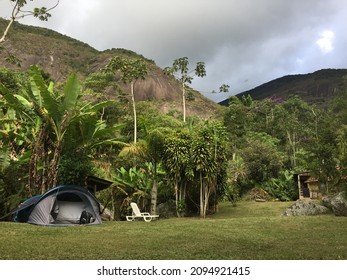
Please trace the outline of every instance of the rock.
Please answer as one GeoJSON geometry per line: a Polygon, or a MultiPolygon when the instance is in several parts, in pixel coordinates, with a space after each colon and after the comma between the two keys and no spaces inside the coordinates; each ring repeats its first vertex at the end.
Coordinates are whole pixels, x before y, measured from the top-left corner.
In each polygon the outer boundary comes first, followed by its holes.
{"type": "Polygon", "coordinates": [[[176,205],[174,200],[170,200],[164,203],[160,203],[162,204],[157,205],[157,212],[160,216],[160,218],[169,218],[176,217],[176,205]]]}
{"type": "Polygon", "coordinates": [[[298,216],[305,215],[303,216],[310,215],[317,215],[326,214],[330,212],[328,208],[324,206],[316,204],[312,202],[300,201],[298,201],[293,205],[286,209],[283,214],[285,216],[298,216]]]}
{"type": "Polygon", "coordinates": [[[269,201],[271,200],[271,196],[264,190],[262,188],[256,187],[254,188],[253,188],[249,191],[248,196],[250,200],[260,200],[269,201]]]}
{"type": "Polygon", "coordinates": [[[114,220],[114,218],[113,214],[110,209],[106,208],[105,209],[103,205],[100,205],[102,210],[103,210],[102,214],[100,215],[103,222],[104,221],[110,221],[114,220]]]}
{"type": "Polygon", "coordinates": [[[345,194],[345,192],[340,192],[340,193],[333,195],[324,197],[322,200],[322,201],[324,205],[332,210],[336,216],[347,216],[347,200],[345,194]]]}

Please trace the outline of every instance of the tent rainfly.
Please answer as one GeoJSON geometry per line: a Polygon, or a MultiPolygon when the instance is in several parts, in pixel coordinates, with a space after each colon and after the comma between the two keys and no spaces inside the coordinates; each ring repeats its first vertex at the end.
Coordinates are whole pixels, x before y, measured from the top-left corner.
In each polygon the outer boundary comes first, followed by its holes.
{"type": "Polygon", "coordinates": [[[95,196],[88,191],[87,189],[80,186],[58,186],[51,189],[42,195],[32,197],[21,204],[12,214],[16,214],[14,221],[39,225],[69,225],[90,224],[94,225],[102,223],[100,215],[100,205],[95,196]]]}

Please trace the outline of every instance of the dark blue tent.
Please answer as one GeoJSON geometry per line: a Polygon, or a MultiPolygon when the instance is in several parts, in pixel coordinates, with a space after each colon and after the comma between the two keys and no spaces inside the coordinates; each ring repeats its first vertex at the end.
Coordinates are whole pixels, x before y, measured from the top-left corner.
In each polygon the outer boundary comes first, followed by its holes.
{"type": "Polygon", "coordinates": [[[17,214],[16,215],[14,219],[14,221],[19,222],[27,222],[31,212],[36,203],[39,201],[42,196],[43,195],[38,195],[30,198],[23,202],[13,213],[17,214]]]}
{"type": "Polygon", "coordinates": [[[13,213],[17,214],[13,220],[17,222],[22,222],[40,225],[67,225],[90,224],[101,224],[100,209],[100,205],[95,196],[88,191],[87,189],[80,186],[58,186],[49,190],[44,194],[30,198],[20,205],[13,213]]]}

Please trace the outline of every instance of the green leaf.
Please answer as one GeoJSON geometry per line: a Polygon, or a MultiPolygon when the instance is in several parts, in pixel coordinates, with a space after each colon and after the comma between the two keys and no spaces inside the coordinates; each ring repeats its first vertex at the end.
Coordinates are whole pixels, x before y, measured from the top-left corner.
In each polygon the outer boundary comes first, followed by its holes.
{"type": "Polygon", "coordinates": [[[75,108],[80,92],[80,84],[75,74],[72,74],[68,79],[67,83],[65,84],[64,91],[63,111],[66,112],[71,113],[71,111],[75,108]]]}
{"type": "Polygon", "coordinates": [[[20,95],[15,94],[14,96],[20,101],[23,106],[29,109],[33,107],[33,104],[27,100],[27,99],[20,95]]]}
{"type": "Polygon", "coordinates": [[[37,104],[39,108],[35,108],[40,112],[45,112],[44,117],[50,117],[56,122],[60,120],[61,116],[59,112],[59,105],[57,101],[48,89],[42,77],[40,70],[36,66],[32,66],[29,70],[31,85],[32,92],[34,99],[33,101],[37,104]]]}

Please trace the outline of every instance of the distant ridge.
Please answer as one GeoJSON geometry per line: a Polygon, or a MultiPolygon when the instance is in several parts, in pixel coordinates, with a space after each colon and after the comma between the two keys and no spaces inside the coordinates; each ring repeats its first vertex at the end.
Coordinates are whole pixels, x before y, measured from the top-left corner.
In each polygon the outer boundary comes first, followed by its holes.
{"type": "MultiPolygon", "coordinates": [[[[303,100],[311,104],[317,104],[318,106],[325,107],[336,94],[338,90],[342,89],[344,85],[344,77],[347,77],[347,69],[323,69],[307,74],[289,75],[270,81],[252,89],[238,94],[235,96],[240,97],[250,95],[253,100],[261,100],[275,97],[285,99],[291,96],[298,96],[303,100]]],[[[227,106],[230,100],[226,99],[218,103],[221,105],[227,106]]]]}

